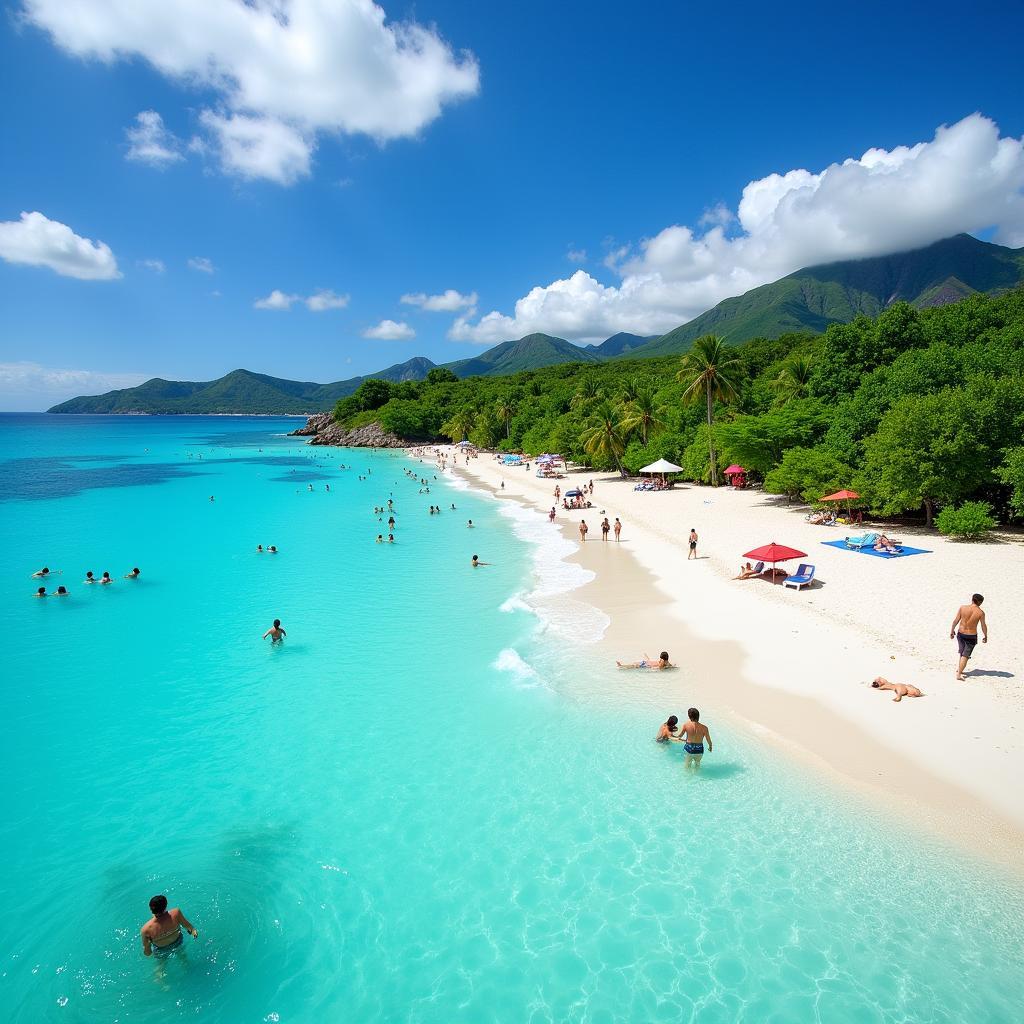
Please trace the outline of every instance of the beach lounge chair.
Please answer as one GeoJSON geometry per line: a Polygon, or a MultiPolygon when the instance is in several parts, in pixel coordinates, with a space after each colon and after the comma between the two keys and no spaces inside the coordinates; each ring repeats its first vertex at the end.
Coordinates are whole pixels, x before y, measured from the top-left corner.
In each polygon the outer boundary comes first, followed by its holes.
{"type": "Polygon", "coordinates": [[[860,550],[871,547],[875,544],[878,534],[873,532],[869,532],[860,537],[848,537],[844,538],[845,543],[848,548],[855,550],[860,550]]]}
{"type": "Polygon", "coordinates": [[[810,564],[800,564],[796,573],[787,577],[783,582],[784,587],[791,586],[799,590],[802,586],[807,585],[813,580],[815,572],[815,566],[810,564]]]}

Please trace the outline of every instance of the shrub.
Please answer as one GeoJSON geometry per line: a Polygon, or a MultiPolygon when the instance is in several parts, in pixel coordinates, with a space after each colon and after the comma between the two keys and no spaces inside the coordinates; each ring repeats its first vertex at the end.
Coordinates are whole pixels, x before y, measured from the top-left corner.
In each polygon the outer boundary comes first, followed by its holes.
{"type": "Polygon", "coordinates": [[[985,501],[970,501],[962,503],[959,507],[947,506],[940,511],[936,518],[936,524],[940,533],[948,536],[964,538],[978,537],[995,526],[996,522],[991,515],[991,506],[985,501]]]}

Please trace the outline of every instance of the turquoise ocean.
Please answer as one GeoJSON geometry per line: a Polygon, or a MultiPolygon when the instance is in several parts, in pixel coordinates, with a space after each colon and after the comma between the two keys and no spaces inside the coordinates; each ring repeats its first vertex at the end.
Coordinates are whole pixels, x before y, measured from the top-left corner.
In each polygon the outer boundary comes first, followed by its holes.
{"type": "Polygon", "coordinates": [[[395,453],[310,448],[286,434],[298,421],[257,418],[0,416],[0,591],[5,616],[0,689],[0,1019],[14,1022],[617,1022],[1019,1022],[1024,986],[1024,894],[1020,881],[878,813],[705,713],[716,741],[699,775],[684,773],[678,749],[653,744],[659,722],[686,710],[685,685],[611,671],[585,640],[600,631],[600,617],[570,595],[581,573],[561,560],[570,548],[541,517],[434,477],[434,468],[395,453]],[[183,908],[200,935],[164,962],[143,958],[137,934],[158,891],[183,908]],[[36,601],[31,572],[47,564],[70,597],[36,601]],[[397,543],[374,544],[386,527],[372,511],[393,499],[397,543]],[[260,637],[276,616],[289,634],[278,647],[260,637]],[[111,587],[81,585],[86,569],[116,577],[111,587]],[[430,480],[429,495],[404,473],[411,467],[430,480]],[[278,545],[278,555],[256,554],[257,543],[278,545]],[[472,553],[493,564],[470,570],[472,553]]]}

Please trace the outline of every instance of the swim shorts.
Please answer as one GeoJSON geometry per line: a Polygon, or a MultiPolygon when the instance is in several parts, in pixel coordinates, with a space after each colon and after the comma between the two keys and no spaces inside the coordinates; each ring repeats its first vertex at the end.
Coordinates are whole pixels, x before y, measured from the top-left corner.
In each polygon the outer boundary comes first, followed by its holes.
{"type": "Polygon", "coordinates": [[[704,753],[704,748],[703,743],[696,743],[686,742],[684,745],[684,750],[687,754],[691,754],[695,755],[704,753]]]}
{"type": "Polygon", "coordinates": [[[958,649],[960,656],[970,658],[978,642],[978,638],[976,634],[972,635],[963,633],[958,631],[957,635],[958,649]]]}
{"type": "Polygon", "coordinates": [[[162,947],[153,944],[151,948],[154,956],[166,956],[176,949],[182,946],[183,942],[183,934],[179,932],[177,939],[170,944],[162,947]]]}

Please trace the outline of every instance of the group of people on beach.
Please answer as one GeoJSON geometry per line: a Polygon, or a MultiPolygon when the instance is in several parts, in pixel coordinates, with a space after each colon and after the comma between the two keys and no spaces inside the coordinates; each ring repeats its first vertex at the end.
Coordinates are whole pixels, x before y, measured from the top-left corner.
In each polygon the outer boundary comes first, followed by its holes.
{"type": "MultiPolygon", "coordinates": [[[[87,571],[83,581],[83,585],[112,585],[114,581],[108,571],[104,571],[101,576],[97,578],[92,571],[87,571]]],[[[65,585],[58,585],[52,593],[48,593],[46,586],[39,586],[33,596],[38,598],[53,597],[63,597],[70,596],[70,592],[65,585]]],[[[38,579],[48,579],[53,575],[62,575],[62,570],[51,571],[48,567],[44,567],[31,574],[31,578],[38,579]]],[[[141,575],[141,571],[137,566],[124,575],[124,579],[136,579],[141,575]]]]}

